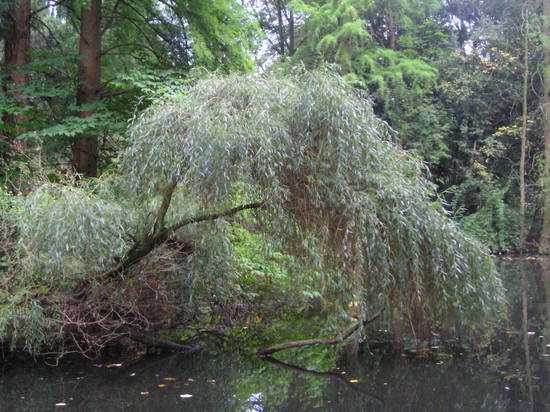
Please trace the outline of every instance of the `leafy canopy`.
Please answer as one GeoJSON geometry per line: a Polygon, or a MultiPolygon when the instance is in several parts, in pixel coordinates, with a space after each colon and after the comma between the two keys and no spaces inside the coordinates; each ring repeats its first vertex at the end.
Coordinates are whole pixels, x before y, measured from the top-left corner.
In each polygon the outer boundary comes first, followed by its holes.
{"type": "MultiPolygon", "coordinates": [[[[136,119],[130,130],[131,145],[123,155],[121,169],[133,194],[142,199],[153,199],[174,181],[178,184],[177,194],[167,218],[176,222],[184,216],[215,212],[235,205],[236,199],[267,203],[260,223],[267,234],[282,241],[286,250],[302,260],[302,273],[319,273],[314,281],[324,297],[334,305],[335,313],[343,314],[356,306],[362,315],[388,305],[400,320],[451,327],[461,324],[473,325],[480,317],[496,308],[500,295],[500,281],[496,276],[490,259],[480,244],[464,235],[445,214],[432,185],[425,177],[425,167],[392,142],[392,130],[375,116],[368,100],[347,85],[343,79],[326,72],[284,74],[275,72],[241,76],[211,77],[172,99],[152,106],[136,119]]],[[[301,273],[296,271],[296,283],[303,281],[301,273]]],[[[223,224],[208,228],[223,230],[223,224]]]]}

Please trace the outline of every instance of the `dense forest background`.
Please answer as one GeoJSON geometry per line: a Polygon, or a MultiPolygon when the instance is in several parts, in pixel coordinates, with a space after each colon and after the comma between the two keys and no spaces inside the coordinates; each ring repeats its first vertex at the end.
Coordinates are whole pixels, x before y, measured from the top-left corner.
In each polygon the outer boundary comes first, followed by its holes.
{"type": "Polygon", "coordinates": [[[529,234],[527,246],[533,250],[546,247],[540,241],[544,207],[545,146],[544,135],[544,44],[540,35],[544,29],[542,2],[510,0],[475,0],[253,1],[37,1],[2,1],[1,29],[3,36],[1,127],[2,181],[11,191],[29,191],[37,170],[55,182],[69,169],[90,177],[109,169],[116,154],[126,145],[124,131],[130,118],[153,102],[211,72],[224,73],[269,70],[278,65],[312,68],[330,64],[357,87],[365,90],[374,102],[375,112],[397,131],[399,143],[427,163],[452,216],[494,251],[519,248],[519,180],[525,68],[527,101],[525,169],[529,234]]]}
{"type": "MultiPolygon", "coordinates": [[[[464,310],[474,290],[498,301],[498,287],[484,276],[492,271],[474,258],[469,267],[451,248],[472,244],[460,237],[434,235],[439,229],[455,236],[424,199],[441,199],[446,213],[467,233],[495,252],[528,250],[543,253],[550,252],[550,0],[39,0],[0,1],[2,89],[0,90],[0,206],[2,207],[1,259],[4,261],[0,337],[20,327],[33,336],[24,343],[35,351],[62,321],[81,332],[92,351],[127,333],[127,325],[149,326],[155,321],[142,317],[136,306],[106,308],[88,304],[85,318],[51,296],[53,289],[71,290],[73,300],[91,297],[90,284],[100,286],[95,302],[105,302],[105,284],[158,247],[164,255],[155,255],[140,271],[139,284],[157,292],[162,289],[150,266],[171,261],[166,257],[175,250],[186,257],[220,255],[231,245],[236,259],[228,268],[224,257],[215,266],[200,266],[180,289],[168,287],[156,313],[169,312],[176,293],[191,301],[197,287],[208,302],[193,312],[207,314],[209,322],[222,315],[211,308],[238,294],[257,311],[263,296],[274,298],[270,311],[289,298],[278,294],[293,293],[292,266],[307,252],[289,252],[287,244],[271,243],[267,251],[258,227],[277,230],[252,213],[224,228],[220,243],[200,250],[200,243],[214,240],[191,231],[195,243],[172,236],[184,226],[234,215],[248,209],[269,208],[272,217],[291,211],[297,238],[306,245],[305,229],[320,233],[325,210],[334,255],[357,254],[371,232],[361,233],[363,243],[351,235],[339,239],[331,223],[343,216],[344,226],[354,219],[360,207],[374,206],[381,249],[389,267],[358,259],[351,268],[324,252],[317,268],[301,274],[322,286],[302,289],[297,306],[323,299],[350,315],[358,305],[360,315],[374,312],[357,294],[354,282],[375,268],[386,277],[375,285],[385,291],[382,297],[419,330],[444,312],[425,302],[424,292],[439,288],[457,299],[444,310],[464,310]],[[343,179],[353,175],[354,159],[364,159],[375,149],[380,158],[370,164],[389,176],[359,176],[355,184],[375,181],[388,204],[383,207],[367,203],[367,196],[356,203],[356,210],[335,201],[329,205],[298,198],[291,185],[298,182],[321,197],[343,185],[329,181],[317,184],[306,179],[346,170],[343,179]],[[291,158],[257,150],[258,144],[274,144],[266,130],[277,130],[285,121],[293,127],[300,121],[289,120],[289,108],[308,119],[322,106],[318,135],[296,156],[296,176],[285,162],[291,158]],[[141,206],[155,210],[156,219],[140,239],[116,229],[128,224],[119,208],[126,207],[137,213],[141,206]],[[266,187],[284,197],[287,187],[293,200],[322,217],[317,221],[297,215],[297,207],[253,198],[266,187]],[[189,133],[183,142],[198,155],[177,164],[168,141],[179,133],[189,133]],[[257,142],[246,140],[252,117],[266,120],[257,142]],[[392,207],[408,221],[394,246],[387,227],[399,227],[392,207]],[[438,273],[461,273],[476,267],[471,278],[438,283],[438,273]],[[393,144],[408,150],[409,155],[391,154],[377,136],[391,136],[393,144]],[[184,212],[197,216],[177,221],[170,211],[177,196],[184,212]],[[425,263],[406,263],[408,251],[420,262],[426,242],[435,248],[425,263]],[[197,217],[201,200],[226,211],[197,217]],[[189,122],[185,127],[177,123],[178,116],[212,127],[208,136],[189,122]],[[350,137],[349,130],[378,130],[364,135],[366,149],[350,137]],[[235,271],[240,277],[231,284],[208,274],[235,271]],[[338,267],[345,282],[336,275],[327,280],[319,267],[338,267]],[[354,92],[370,100],[373,112],[359,108],[354,92]],[[265,168],[244,158],[253,152],[276,170],[265,168]],[[23,286],[14,286],[11,272],[29,274],[23,286]],[[338,87],[302,73],[325,73],[338,87]],[[215,177],[224,182],[225,201],[219,201],[215,177]],[[339,127],[340,141],[327,131],[325,122],[339,127]],[[97,329],[122,331],[96,340],[97,329]],[[101,326],[106,311],[122,318],[101,326]],[[245,136],[240,143],[223,134],[229,130],[245,136]],[[80,275],[84,266],[95,273],[93,281],[80,275]],[[142,197],[127,198],[125,194],[145,187],[142,197]],[[357,150],[357,157],[340,158],[342,150],[357,150]],[[119,266],[105,271],[117,256],[125,256],[119,266]],[[240,107],[244,100],[266,112],[240,107]],[[314,139],[325,139],[325,156],[314,139]],[[246,76],[250,73],[266,73],[264,80],[246,76]],[[274,177],[285,171],[286,187],[274,177]],[[429,177],[436,185],[428,187],[419,176],[429,177]],[[74,233],[62,225],[63,222],[75,222],[74,233]],[[412,273],[416,277],[399,280],[397,274],[412,273]],[[406,179],[414,179],[409,188],[419,193],[408,194],[406,179]],[[125,184],[113,180],[127,172],[125,184]],[[200,169],[209,166],[213,176],[206,176],[200,169]],[[290,76],[288,82],[276,82],[277,76],[290,76]],[[250,183],[242,170],[252,170],[250,183]],[[289,96],[304,98],[303,106],[289,96]],[[53,240],[68,239],[70,247],[53,240]],[[227,85],[215,83],[227,75],[227,85]],[[94,228],[88,238],[83,228],[94,228]]],[[[125,289],[126,299],[139,301],[147,291],[125,289]]],[[[296,139],[277,143],[288,156],[296,139]]]]}

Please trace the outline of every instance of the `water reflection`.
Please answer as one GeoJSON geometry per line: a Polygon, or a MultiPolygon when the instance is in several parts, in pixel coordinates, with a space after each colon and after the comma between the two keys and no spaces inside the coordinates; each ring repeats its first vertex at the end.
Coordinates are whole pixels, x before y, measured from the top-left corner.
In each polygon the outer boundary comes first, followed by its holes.
{"type": "Polygon", "coordinates": [[[530,333],[529,329],[528,310],[528,285],[525,267],[526,262],[523,260],[519,262],[520,267],[521,279],[522,315],[522,329],[521,331],[523,339],[523,346],[525,357],[525,369],[527,377],[528,394],[529,403],[528,401],[529,410],[532,411],[534,404],[533,390],[531,366],[531,362],[529,338],[530,333]]]}
{"type": "Polygon", "coordinates": [[[408,410],[437,411],[457,410],[464,411],[550,411],[550,298],[550,261],[526,260],[523,267],[519,261],[504,261],[500,263],[509,297],[509,323],[495,335],[486,353],[477,357],[442,357],[426,359],[414,359],[377,356],[363,356],[353,364],[336,364],[328,362],[322,350],[305,349],[284,355],[285,363],[273,360],[264,362],[257,358],[211,357],[201,354],[155,357],[126,362],[120,367],[107,368],[108,362],[99,365],[80,361],[66,362],[61,368],[49,368],[37,365],[4,365],[0,373],[0,411],[46,411],[55,409],[77,411],[171,411],[175,410],[198,411],[385,411],[408,410]],[[66,407],[55,407],[59,403],[67,403],[66,407]]]}

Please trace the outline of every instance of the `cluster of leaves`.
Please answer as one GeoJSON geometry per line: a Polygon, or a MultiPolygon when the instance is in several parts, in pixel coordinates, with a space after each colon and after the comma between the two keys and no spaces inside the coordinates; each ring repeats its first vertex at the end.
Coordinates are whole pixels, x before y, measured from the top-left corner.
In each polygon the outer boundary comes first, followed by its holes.
{"type": "Polygon", "coordinates": [[[50,185],[41,186],[28,196],[20,209],[18,218],[19,244],[24,253],[30,271],[41,273],[45,279],[53,277],[59,280],[65,278],[79,277],[102,270],[113,264],[113,258],[122,255],[129,242],[126,231],[131,216],[116,203],[106,201],[82,188],[76,188],[66,185],[50,185]]]}
{"type": "Polygon", "coordinates": [[[516,210],[509,207],[506,203],[504,198],[508,188],[497,189],[490,183],[484,183],[472,176],[459,186],[452,189],[453,193],[451,207],[459,215],[461,227],[468,233],[473,235],[493,251],[498,251],[518,247],[517,241],[519,234],[519,217],[516,210]],[[473,212],[467,213],[468,209],[473,212]]]}

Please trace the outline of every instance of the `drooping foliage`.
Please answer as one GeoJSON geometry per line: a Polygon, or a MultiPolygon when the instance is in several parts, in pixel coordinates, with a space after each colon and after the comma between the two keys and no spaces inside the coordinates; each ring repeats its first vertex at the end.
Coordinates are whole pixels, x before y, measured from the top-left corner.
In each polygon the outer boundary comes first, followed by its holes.
{"type": "Polygon", "coordinates": [[[53,277],[58,279],[69,278],[77,279],[85,277],[87,273],[99,271],[113,263],[112,258],[121,255],[128,246],[127,230],[130,220],[119,204],[102,199],[84,189],[58,185],[44,185],[36,190],[28,199],[20,211],[18,228],[21,235],[21,247],[29,258],[30,271],[40,273],[47,279],[53,277]],[[64,224],[71,221],[70,225],[64,224]]]}
{"type": "Polygon", "coordinates": [[[317,286],[326,300],[333,303],[339,316],[354,307],[363,315],[386,305],[392,310],[397,320],[413,324],[415,328],[442,326],[472,325],[498,303],[500,286],[490,260],[479,244],[466,236],[447,218],[422,165],[393,143],[391,129],[374,115],[369,101],[346,85],[342,79],[327,73],[296,73],[289,76],[273,73],[269,75],[234,76],[227,78],[210,78],[177,97],[149,109],[135,121],[130,131],[131,145],[124,155],[121,167],[137,196],[153,197],[172,182],[177,181],[179,198],[168,218],[174,222],[181,218],[176,211],[180,208],[191,216],[235,206],[235,198],[265,203],[265,219],[260,220],[266,232],[284,241],[287,250],[300,258],[303,265],[318,273],[317,286]]]}

